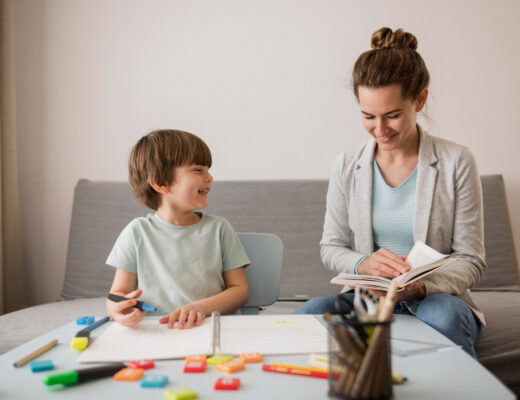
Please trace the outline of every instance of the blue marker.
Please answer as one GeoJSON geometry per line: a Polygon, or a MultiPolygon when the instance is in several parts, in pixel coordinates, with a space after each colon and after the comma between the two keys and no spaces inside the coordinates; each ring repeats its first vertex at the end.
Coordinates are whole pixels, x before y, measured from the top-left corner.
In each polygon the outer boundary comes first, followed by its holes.
{"type": "MultiPolygon", "coordinates": [[[[137,304],[132,307],[145,311],[157,311],[157,308],[153,306],[142,301],[137,301],[137,304]]],[[[116,302],[125,301],[130,299],[128,298],[110,293],[109,293],[107,297],[109,299],[116,302]]]]}

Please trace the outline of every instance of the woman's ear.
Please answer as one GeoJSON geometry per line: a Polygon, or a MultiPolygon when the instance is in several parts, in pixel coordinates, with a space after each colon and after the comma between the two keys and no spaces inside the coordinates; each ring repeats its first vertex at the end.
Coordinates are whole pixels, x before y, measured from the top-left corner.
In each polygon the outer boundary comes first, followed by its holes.
{"type": "Polygon", "coordinates": [[[416,106],[416,112],[420,112],[423,108],[425,104],[429,93],[427,88],[424,88],[419,95],[416,101],[415,100],[416,106]]]}

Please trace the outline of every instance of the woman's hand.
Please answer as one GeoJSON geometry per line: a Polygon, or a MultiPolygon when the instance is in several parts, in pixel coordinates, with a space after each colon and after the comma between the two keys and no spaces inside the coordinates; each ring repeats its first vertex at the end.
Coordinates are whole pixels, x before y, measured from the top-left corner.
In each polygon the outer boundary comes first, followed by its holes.
{"type": "Polygon", "coordinates": [[[172,329],[177,320],[177,327],[180,329],[184,328],[189,329],[195,326],[199,326],[207,315],[206,311],[199,305],[195,303],[192,303],[179,307],[170,313],[160,318],[159,321],[162,324],[168,324],[168,328],[172,329]]]}
{"type": "MultiPolygon", "coordinates": [[[[394,297],[395,302],[413,300],[422,300],[426,295],[426,289],[424,283],[420,280],[408,284],[404,289],[404,290],[396,292],[394,297]]],[[[369,290],[374,293],[377,297],[386,296],[388,291],[375,290],[374,288],[369,290]]]]}
{"type": "Polygon", "coordinates": [[[137,289],[127,294],[121,293],[115,293],[128,298],[128,300],[116,302],[107,299],[107,310],[110,317],[121,324],[131,328],[135,326],[143,319],[147,312],[137,309],[131,308],[137,304],[137,299],[142,293],[142,289],[137,289]]]}
{"type": "Polygon", "coordinates": [[[410,266],[405,261],[406,256],[402,258],[386,248],[381,248],[373,253],[359,264],[357,273],[362,274],[394,278],[410,270],[410,266]]]}
{"type": "Polygon", "coordinates": [[[420,279],[407,285],[404,290],[396,293],[395,301],[419,300],[423,299],[426,295],[426,290],[425,285],[420,279]]]}

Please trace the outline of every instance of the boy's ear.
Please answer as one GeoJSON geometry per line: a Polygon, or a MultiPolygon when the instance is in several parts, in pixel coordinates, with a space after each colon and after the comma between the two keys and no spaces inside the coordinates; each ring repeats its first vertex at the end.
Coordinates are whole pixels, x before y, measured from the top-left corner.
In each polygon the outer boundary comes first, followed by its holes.
{"type": "Polygon", "coordinates": [[[167,185],[161,185],[154,181],[153,182],[150,178],[149,182],[150,186],[152,186],[153,189],[159,193],[164,194],[168,193],[169,191],[169,186],[167,185]]]}

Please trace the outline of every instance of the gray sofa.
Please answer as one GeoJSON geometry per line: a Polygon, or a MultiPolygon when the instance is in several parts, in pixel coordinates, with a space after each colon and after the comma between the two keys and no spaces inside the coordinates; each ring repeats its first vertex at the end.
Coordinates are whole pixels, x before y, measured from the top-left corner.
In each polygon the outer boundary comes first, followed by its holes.
{"type": "MultiPolygon", "coordinates": [[[[10,349],[85,314],[104,315],[104,299],[111,285],[114,269],[103,264],[119,232],[133,217],[146,214],[149,210],[133,201],[129,184],[122,182],[95,182],[80,180],[75,189],[64,284],[60,301],[27,308],[0,317],[0,354],[10,349]]],[[[338,293],[339,287],[328,283],[334,274],[322,267],[319,255],[319,244],[324,216],[327,180],[302,181],[251,181],[215,182],[210,197],[210,206],[207,211],[227,218],[238,232],[273,232],[282,238],[285,248],[279,301],[261,312],[270,314],[289,313],[305,299],[323,294],[338,293]]],[[[488,271],[472,294],[486,315],[488,323],[477,349],[479,361],[519,396],[520,389],[520,282],[502,176],[482,176],[484,195],[485,231],[488,271]]]]}

